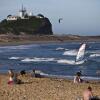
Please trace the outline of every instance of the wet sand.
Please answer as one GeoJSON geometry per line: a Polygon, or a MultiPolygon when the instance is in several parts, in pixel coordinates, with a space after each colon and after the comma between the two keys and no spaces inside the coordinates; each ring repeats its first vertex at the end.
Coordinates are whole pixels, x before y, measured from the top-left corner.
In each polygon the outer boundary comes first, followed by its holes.
{"type": "Polygon", "coordinates": [[[82,97],[82,92],[89,86],[91,86],[92,87],[94,96],[98,95],[99,97],[100,95],[100,81],[96,82],[92,81],[88,83],[84,83],[76,84],[72,82],[74,81],[70,80],[64,79],[46,78],[35,78],[28,76],[30,75],[26,76],[22,77],[23,76],[19,76],[19,80],[20,79],[25,83],[21,84],[18,84],[8,85],[7,82],[9,78],[7,75],[0,75],[0,100],[76,100],[77,97],[82,97]]]}

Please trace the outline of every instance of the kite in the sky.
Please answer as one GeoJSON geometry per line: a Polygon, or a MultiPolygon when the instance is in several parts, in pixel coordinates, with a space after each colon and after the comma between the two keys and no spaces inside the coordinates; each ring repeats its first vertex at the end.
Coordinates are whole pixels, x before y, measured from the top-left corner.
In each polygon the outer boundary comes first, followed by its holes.
{"type": "Polygon", "coordinates": [[[64,19],[60,18],[59,18],[58,22],[60,23],[62,19],[63,20],[64,19]]]}

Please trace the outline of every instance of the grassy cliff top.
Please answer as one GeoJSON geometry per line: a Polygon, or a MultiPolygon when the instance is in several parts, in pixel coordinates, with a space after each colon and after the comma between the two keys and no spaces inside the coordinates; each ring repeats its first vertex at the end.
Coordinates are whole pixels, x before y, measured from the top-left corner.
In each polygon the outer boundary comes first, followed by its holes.
{"type": "Polygon", "coordinates": [[[0,25],[0,32],[1,34],[4,33],[2,34],[8,33],[12,33],[18,35],[23,33],[26,34],[47,34],[51,33],[52,34],[52,31],[51,24],[48,18],[37,18],[33,16],[33,17],[28,18],[30,19],[20,19],[9,21],[6,20],[6,19],[1,22],[0,25]],[[48,30],[46,33],[46,29],[48,26],[48,30]],[[41,28],[42,30],[43,31],[40,30],[41,28]],[[50,30],[51,32],[49,32],[50,30]]]}

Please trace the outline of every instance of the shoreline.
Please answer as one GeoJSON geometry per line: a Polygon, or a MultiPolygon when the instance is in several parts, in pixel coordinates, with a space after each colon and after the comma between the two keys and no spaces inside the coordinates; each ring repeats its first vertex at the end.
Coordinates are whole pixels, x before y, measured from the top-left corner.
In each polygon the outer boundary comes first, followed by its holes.
{"type": "MultiPolygon", "coordinates": [[[[48,78],[57,79],[61,79],[73,81],[75,76],[75,75],[72,76],[68,75],[64,76],[66,75],[53,75],[49,74],[51,75],[47,74],[49,75],[45,74],[41,74],[40,72],[40,76],[43,78],[48,78]]],[[[81,76],[82,80],[92,82],[90,81],[96,82],[100,82],[100,77],[98,76],[99,77],[87,76],[81,76]]],[[[1,73],[0,71],[0,75],[8,76],[7,75],[8,73],[7,72],[3,72],[1,73]]],[[[30,73],[30,71],[29,73],[26,69],[26,74],[29,75],[30,73]]],[[[15,72],[19,74],[19,71],[15,71],[15,72]]]]}

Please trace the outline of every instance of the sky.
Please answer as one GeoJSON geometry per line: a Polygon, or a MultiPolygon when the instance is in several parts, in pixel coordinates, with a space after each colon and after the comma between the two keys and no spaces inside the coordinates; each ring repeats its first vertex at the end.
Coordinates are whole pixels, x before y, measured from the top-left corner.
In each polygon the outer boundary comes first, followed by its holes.
{"type": "Polygon", "coordinates": [[[36,15],[40,13],[44,15],[44,16],[49,18],[49,19],[52,24],[53,33],[59,35],[59,34],[63,35],[65,34],[82,35],[100,35],[100,0],[0,0],[0,20],[5,19],[9,14],[14,15],[18,15],[18,13],[21,8],[22,4],[23,4],[25,8],[26,8],[28,12],[33,12],[34,15],[36,15]],[[62,19],[60,23],[58,22],[59,18],[63,18],[62,19]]]}

